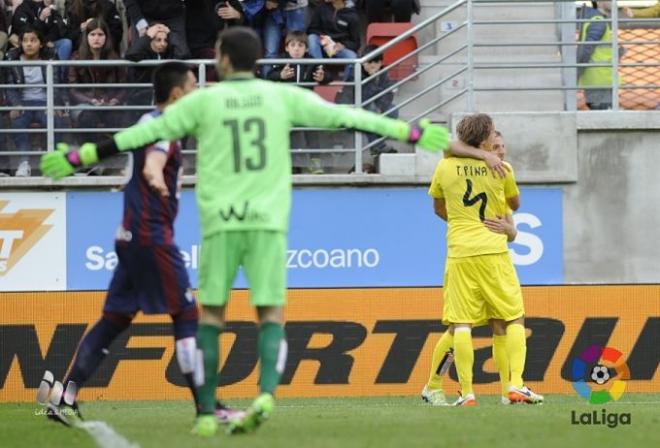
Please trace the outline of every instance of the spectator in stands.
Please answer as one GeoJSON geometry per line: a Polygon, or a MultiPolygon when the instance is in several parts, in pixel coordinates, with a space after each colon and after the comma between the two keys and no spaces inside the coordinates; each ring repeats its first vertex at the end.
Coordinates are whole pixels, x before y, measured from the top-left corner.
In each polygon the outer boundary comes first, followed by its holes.
{"type": "Polygon", "coordinates": [[[4,1],[0,0],[0,60],[4,59],[4,57],[8,42],[8,25],[6,13],[6,9],[4,1]]]}
{"type": "MultiPolygon", "coordinates": [[[[394,84],[386,72],[384,72],[362,85],[362,103],[384,92],[394,84]]],[[[390,91],[372,102],[363,107],[367,110],[386,115],[391,118],[398,118],[398,110],[389,111],[393,106],[394,90],[390,91]]],[[[383,69],[383,54],[381,53],[362,64],[362,81],[376,74],[383,69]]],[[[355,104],[354,88],[350,86],[345,86],[337,100],[338,103],[347,104],[355,104]]],[[[370,148],[371,154],[376,156],[382,153],[391,153],[398,152],[383,141],[370,148]]],[[[361,53],[359,57],[363,57],[378,49],[378,45],[367,45],[361,53]]],[[[367,138],[370,143],[378,139],[380,137],[374,134],[367,133],[367,138]]],[[[348,80],[353,81],[353,76],[348,80]]]]}
{"type": "MultiPolygon", "coordinates": [[[[361,44],[361,27],[359,17],[354,7],[347,7],[346,0],[325,0],[325,2],[316,9],[311,19],[308,29],[308,36],[309,52],[313,58],[320,59],[326,57],[332,58],[349,59],[354,59],[361,44]]],[[[348,79],[352,72],[352,65],[348,64],[344,71],[344,79],[348,79]]]]}
{"type": "Polygon", "coordinates": [[[228,0],[224,1],[214,0],[188,0],[186,4],[186,35],[189,50],[193,59],[215,59],[215,44],[219,32],[230,26],[243,25],[245,17],[240,0],[228,0]]]}
{"type": "MultiPolygon", "coordinates": [[[[72,42],[67,36],[67,30],[66,25],[62,16],[58,11],[52,0],[25,0],[17,7],[15,7],[12,19],[12,34],[18,36],[22,35],[24,28],[29,25],[38,30],[44,37],[47,46],[54,46],[59,59],[66,60],[70,58],[72,50],[72,42]]],[[[14,40],[14,47],[19,47],[19,39],[14,40]]]]}
{"type": "MultiPolygon", "coordinates": [[[[323,65],[284,64],[286,65],[276,65],[268,75],[268,79],[275,81],[299,83],[308,83],[315,82],[321,84],[327,84],[332,80],[330,74],[324,70],[323,65]]],[[[285,53],[278,57],[282,59],[299,59],[312,58],[307,51],[307,35],[301,31],[290,31],[285,38],[285,53]]]]}
{"type": "MultiPolygon", "coordinates": [[[[131,61],[138,62],[144,60],[150,60],[173,59],[176,52],[175,46],[169,44],[168,37],[170,31],[164,24],[154,24],[147,30],[146,34],[133,43],[126,53],[125,58],[131,61]]],[[[129,104],[134,105],[151,105],[153,102],[153,90],[150,86],[146,88],[138,88],[132,89],[129,100],[129,104]]],[[[152,74],[155,68],[153,65],[148,67],[135,67],[130,72],[130,76],[131,82],[138,83],[146,83],[151,84],[152,80],[152,74]]],[[[139,111],[139,117],[143,112],[139,111]]]]}
{"type": "Polygon", "coordinates": [[[658,2],[654,5],[646,8],[634,8],[634,9],[627,7],[623,8],[625,15],[632,18],[660,18],[660,2],[658,2]]]}
{"type": "Polygon", "coordinates": [[[411,22],[412,13],[419,14],[421,9],[419,0],[364,0],[365,9],[368,23],[377,22],[411,22]]]}
{"type": "MultiPolygon", "coordinates": [[[[97,19],[93,19],[87,25],[84,31],[79,50],[73,55],[72,60],[111,60],[119,58],[112,45],[107,24],[97,19]]],[[[70,66],[68,78],[69,84],[100,84],[123,83],[127,81],[126,71],[124,67],[108,65],[104,66],[70,66]]],[[[106,106],[116,106],[124,103],[128,92],[122,88],[105,88],[101,87],[71,87],[70,92],[71,103],[75,105],[106,106]]],[[[85,128],[110,127],[122,127],[122,113],[118,111],[86,110],[78,110],[73,113],[78,127],[85,128]]],[[[80,140],[87,141],[96,141],[101,137],[91,138],[87,135],[83,135],[80,140]]]]}
{"type": "Polygon", "coordinates": [[[266,0],[242,0],[241,3],[245,19],[245,25],[253,29],[261,36],[263,36],[263,32],[267,9],[266,8],[266,0]]]}
{"type": "Polygon", "coordinates": [[[123,36],[123,26],[121,17],[114,3],[110,0],[72,0],[67,9],[66,13],[68,29],[68,37],[73,41],[73,48],[79,48],[82,35],[87,24],[94,18],[101,19],[108,25],[115,51],[119,54],[120,46],[123,36]]]}
{"type": "MultiPolygon", "coordinates": [[[[286,65],[275,65],[268,75],[268,80],[293,83],[310,83],[327,84],[332,80],[330,74],[324,70],[323,65],[284,64],[286,65]]],[[[290,31],[285,38],[285,54],[278,56],[282,59],[299,59],[312,58],[307,51],[307,35],[301,31],[290,31]]],[[[323,174],[322,162],[320,157],[311,157],[307,154],[294,154],[292,158],[292,164],[295,174],[303,172],[301,167],[306,166],[309,174],[323,174]]],[[[318,148],[319,144],[318,134],[313,131],[292,131],[290,144],[292,148],[318,148]]]]}
{"type": "MultiPolygon", "coordinates": [[[[282,36],[294,31],[305,31],[306,27],[306,12],[308,4],[308,0],[266,0],[266,7],[267,11],[264,26],[264,38],[263,36],[265,55],[266,58],[273,58],[280,52],[280,48],[282,41],[282,36]]],[[[270,70],[270,66],[263,66],[263,76],[267,77],[270,70]]]]}
{"type": "MultiPolygon", "coordinates": [[[[608,1],[592,2],[592,7],[583,6],[577,18],[589,20],[580,24],[579,42],[592,42],[593,44],[582,45],[578,46],[577,57],[577,62],[581,64],[594,63],[611,63],[613,59],[611,40],[612,31],[610,25],[605,19],[609,17],[611,5],[608,1]]],[[[584,91],[587,106],[592,110],[610,109],[612,105],[612,87],[598,88],[588,88],[595,87],[612,86],[612,66],[595,66],[593,67],[578,67],[578,86],[587,87],[584,91]]]]}
{"type": "Polygon", "coordinates": [[[168,37],[170,42],[177,50],[176,59],[183,59],[188,58],[190,54],[186,40],[186,34],[185,3],[181,0],[124,0],[129,18],[130,26],[131,42],[144,35],[145,35],[150,24],[161,23],[167,26],[170,30],[168,37]]]}
{"type": "MultiPolygon", "coordinates": [[[[43,128],[46,127],[46,110],[23,110],[24,107],[45,107],[47,103],[46,91],[45,87],[36,87],[7,89],[7,100],[8,106],[13,107],[9,114],[12,129],[27,129],[31,124],[36,124],[43,128]]],[[[19,36],[20,46],[10,50],[7,54],[7,61],[34,61],[58,59],[54,51],[45,45],[45,40],[40,31],[30,25],[23,27],[21,35],[19,36]]],[[[19,67],[15,66],[8,69],[6,73],[7,83],[19,86],[27,86],[33,84],[46,84],[46,66],[27,66],[19,67]]],[[[30,149],[29,138],[30,134],[23,132],[12,134],[16,151],[26,151],[30,149]]],[[[15,173],[16,176],[29,176],[32,172],[27,157],[23,157],[19,164],[15,173]]],[[[61,111],[56,111],[54,118],[56,128],[62,128],[61,111]]],[[[59,83],[58,71],[54,71],[53,83],[59,83]]],[[[60,105],[62,104],[56,91],[55,104],[60,105]]]]}

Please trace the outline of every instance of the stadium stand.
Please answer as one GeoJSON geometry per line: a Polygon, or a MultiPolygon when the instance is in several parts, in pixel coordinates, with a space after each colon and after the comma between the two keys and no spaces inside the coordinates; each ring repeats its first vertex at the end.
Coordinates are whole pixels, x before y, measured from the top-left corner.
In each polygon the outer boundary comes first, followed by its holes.
{"type": "MultiPolygon", "coordinates": [[[[514,6],[499,2],[459,0],[443,2],[422,2],[421,14],[410,23],[367,23],[362,17],[364,44],[384,45],[384,71],[396,82],[390,93],[395,93],[396,110],[403,119],[412,120],[427,117],[437,122],[448,123],[451,113],[474,109],[496,112],[517,110],[568,111],[584,109],[583,95],[575,86],[575,24],[567,23],[575,19],[575,1],[519,2],[514,6]],[[397,45],[388,45],[394,39],[398,39],[397,45]]],[[[624,49],[618,72],[622,82],[618,90],[618,108],[630,110],[654,110],[660,103],[660,51],[657,43],[660,39],[659,19],[626,19],[620,14],[618,45],[624,49]]],[[[354,151],[356,146],[369,150],[360,137],[344,133],[343,137],[325,137],[323,147],[332,154],[336,165],[325,173],[345,173],[350,166],[361,166],[362,151],[354,151]]],[[[8,118],[11,107],[4,101],[7,84],[5,74],[12,63],[2,62],[0,96],[0,172],[13,173],[16,167],[9,164],[16,156],[8,118]]],[[[335,75],[333,84],[313,87],[316,92],[328,101],[334,101],[345,85],[341,80],[341,65],[325,60],[324,68],[335,75]]],[[[114,30],[119,30],[118,22],[127,23],[125,2],[107,0],[113,7],[102,11],[112,16],[114,30]]],[[[201,86],[213,80],[213,60],[205,60],[197,69],[201,86]]],[[[128,118],[150,106],[142,102],[128,104],[112,106],[128,118]]],[[[62,134],[65,129],[54,132],[52,119],[45,130],[31,128],[27,132],[47,134],[46,148],[52,148],[56,134],[62,134]]],[[[69,110],[71,99],[64,106],[52,101],[46,107],[59,111],[71,122],[69,110]]],[[[141,85],[121,84],[121,88],[132,92],[144,87],[145,79],[138,79],[141,85]]],[[[75,3],[56,0],[57,9],[68,12],[75,3]]],[[[127,33],[122,31],[122,37],[112,36],[114,41],[123,39],[121,56],[125,57],[127,33]]],[[[0,2],[3,12],[8,12],[7,23],[11,23],[11,4],[0,2]]],[[[398,145],[399,152],[410,153],[414,148],[398,145]]],[[[48,95],[67,88],[55,85],[48,95]]],[[[189,157],[194,157],[194,148],[190,147],[189,157]]],[[[142,62],[145,73],[150,64],[142,62]]],[[[309,148],[294,148],[304,152],[309,148]]],[[[120,120],[124,125],[131,120],[120,120]]],[[[112,123],[104,123],[111,129],[112,123]]]]}

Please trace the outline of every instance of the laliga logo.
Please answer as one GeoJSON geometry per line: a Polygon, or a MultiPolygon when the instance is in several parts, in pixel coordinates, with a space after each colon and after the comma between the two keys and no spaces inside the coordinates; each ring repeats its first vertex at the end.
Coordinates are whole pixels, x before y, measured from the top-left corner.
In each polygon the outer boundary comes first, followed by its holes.
{"type": "MultiPolygon", "coordinates": [[[[626,386],[626,380],[630,379],[630,371],[621,352],[611,347],[604,347],[593,345],[582,352],[572,363],[571,376],[573,383],[573,387],[580,397],[584,398],[591,404],[604,404],[611,401],[617,401],[623,396],[626,386]],[[593,387],[588,382],[596,383],[593,387]]],[[[605,425],[612,429],[620,425],[630,425],[632,421],[631,413],[609,413],[603,408],[600,413],[596,411],[578,414],[574,409],[571,414],[571,424],[576,425],[605,425]]]]}
{"type": "MultiPolygon", "coordinates": [[[[52,227],[52,225],[46,225],[42,223],[53,213],[54,209],[21,209],[13,213],[0,213],[0,277],[5,275],[52,227]]],[[[0,201],[0,212],[8,203],[8,201],[0,201]]]]}
{"type": "Polygon", "coordinates": [[[572,373],[573,387],[578,394],[592,404],[603,404],[613,400],[618,401],[626,390],[626,379],[630,379],[630,371],[624,360],[621,352],[613,348],[593,345],[581,353],[578,358],[574,359],[572,366],[572,373]],[[614,380],[607,390],[594,390],[585,380],[589,379],[601,387],[611,379],[614,380]],[[613,370],[617,375],[612,378],[610,374],[613,370]]]}

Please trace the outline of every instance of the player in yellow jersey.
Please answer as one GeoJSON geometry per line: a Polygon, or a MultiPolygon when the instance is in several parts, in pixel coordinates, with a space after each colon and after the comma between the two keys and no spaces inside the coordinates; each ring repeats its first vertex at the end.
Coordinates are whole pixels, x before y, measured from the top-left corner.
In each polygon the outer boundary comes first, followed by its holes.
{"type": "MultiPolygon", "coordinates": [[[[434,406],[444,406],[448,405],[443,389],[444,378],[454,360],[453,345],[453,326],[449,326],[434,348],[428,381],[422,390],[421,397],[424,401],[434,406]]],[[[499,131],[495,131],[496,136],[490,152],[470,147],[458,141],[452,142],[448,150],[448,156],[468,157],[485,161],[495,168],[497,168],[492,156],[502,162],[497,171],[503,178],[507,170],[511,171],[512,167],[503,160],[506,153],[504,141],[502,135],[499,131]],[[486,157],[491,157],[489,162],[486,157]]],[[[494,334],[493,353],[493,358],[496,362],[500,376],[502,395],[501,399],[503,404],[511,404],[508,398],[509,386],[509,365],[503,343],[506,335],[505,324],[502,320],[490,319],[488,321],[494,334]]],[[[517,233],[512,216],[512,212],[509,208],[506,217],[485,218],[484,224],[493,232],[506,234],[508,242],[514,241],[517,233]]]]}
{"type": "MultiPolygon", "coordinates": [[[[429,378],[422,391],[421,398],[426,402],[434,406],[444,406],[448,405],[443,389],[444,378],[452,364],[454,356],[453,349],[453,326],[450,326],[438,341],[433,352],[429,378]]],[[[488,323],[493,331],[493,357],[499,370],[502,395],[501,400],[503,404],[511,404],[508,397],[509,387],[509,365],[505,347],[506,326],[503,321],[496,319],[489,319],[488,323]]],[[[475,158],[480,160],[492,155],[504,163],[499,171],[504,177],[506,170],[510,171],[512,167],[504,161],[506,151],[503,136],[499,131],[495,131],[496,136],[490,152],[479,150],[457,142],[452,142],[449,149],[448,155],[452,155],[475,158]]],[[[506,234],[508,243],[514,241],[517,233],[512,216],[512,212],[509,208],[506,216],[502,217],[486,218],[484,224],[493,232],[506,234]]],[[[496,165],[491,159],[491,165],[496,165]]]]}
{"type": "MultiPolygon", "coordinates": [[[[524,311],[519,283],[508,252],[505,232],[497,234],[497,229],[504,228],[508,208],[517,209],[519,202],[519,193],[512,170],[501,178],[489,169],[483,161],[469,159],[449,158],[441,161],[437,167],[429,193],[434,199],[434,209],[439,216],[448,221],[448,253],[445,275],[445,293],[444,322],[452,324],[454,329],[453,343],[462,396],[455,405],[476,405],[472,387],[472,370],[474,358],[471,337],[472,326],[484,323],[487,317],[501,320],[506,328],[505,350],[510,367],[511,379],[508,396],[511,401],[540,402],[544,398],[525,387],[522,380],[526,348],[523,321],[524,311]],[[487,222],[495,231],[486,227],[487,222]]],[[[467,145],[484,150],[492,149],[495,133],[492,121],[485,113],[463,118],[457,129],[459,139],[467,145]]]]}

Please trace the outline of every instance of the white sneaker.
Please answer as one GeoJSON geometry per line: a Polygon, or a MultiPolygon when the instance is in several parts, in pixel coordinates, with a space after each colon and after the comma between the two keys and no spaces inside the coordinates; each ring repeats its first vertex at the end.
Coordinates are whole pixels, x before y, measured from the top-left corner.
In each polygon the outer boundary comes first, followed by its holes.
{"type": "Polygon", "coordinates": [[[430,390],[426,384],[421,393],[421,398],[426,402],[433,406],[449,406],[445,396],[442,390],[430,390]]]}
{"type": "Polygon", "coordinates": [[[502,396],[501,397],[501,404],[504,405],[510,405],[511,403],[511,402],[508,397],[502,396]]]}
{"type": "Polygon", "coordinates": [[[477,406],[477,402],[474,394],[469,394],[464,396],[460,396],[453,405],[454,406],[477,406]]]}
{"type": "Polygon", "coordinates": [[[508,399],[513,403],[541,404],[542,404],[545,398],[541,395],[537,394],[530,390],[526,385],[521,388],[517,388],[511,385],[509,389],[508,399]]]}
{"type": "Polygon", "coordinates": [[[15,177],[29,177],[31,174],[31,169],[30,165],[28,161],[22,161],[18,166],[15,172],[15,177]]]}

